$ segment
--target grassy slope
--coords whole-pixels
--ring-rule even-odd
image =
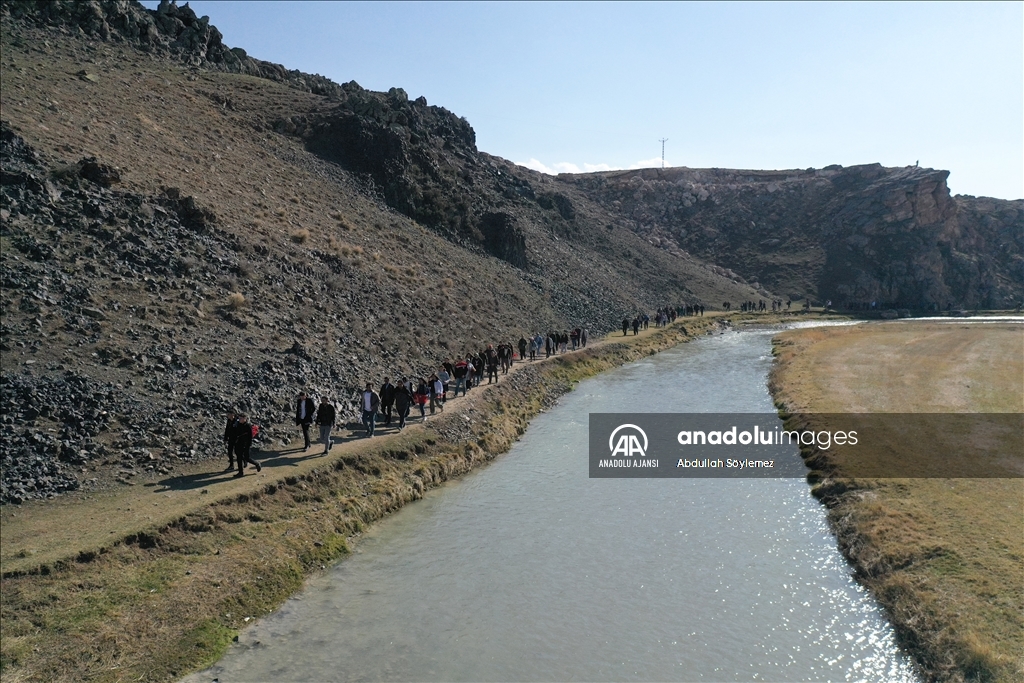
[[[903,641],[930,676],[940,680],[1023,680],[1024,664],[1024,482],[1020,479],[889,479],[841,483],[825,480],[816,491],[830,507],[830,517],[843,549],[864,581],[887,609]],[[777,402],[791,412],[1021,412],[1024,408],[1024,343],[1019,325],[981,325],[895,323],[790,331],[776,338],[777,364],[773,372],[772,389]]]
[[[662,350],[700,334],[715,323],[711,316],[624,338],[614,337],[580,352],[534,364],[518,364],[518,370],[494,387],[455,401],[444,415],[401,433],[347,443],[324,458],[307,459],[286,449],[260,458],[270,463],[261,475],[232,480],[213,467],[207,478],[206,495],[190,487],[202,470],[175,478],[182,487],[175,497],[157,489],[122,490],[119,496],[70,496],[61,507],[27,506],[16,516],[5,510],[4,533],[40,547],[38,554],[5,558],[2,591],[2,677],[4,681],[41,680],[170,680],[215,661],[238,630],[253,618],[268,613],[301,586],[305,576],[348,552],[350,541],[368,524],[504,451],[525,431],[529,419],[582,378]],[[118,508],[140,513],[98,523],[108,542],[98,542],[96,518],[121,514]],[[50,538],[31,541],[36,533]]]

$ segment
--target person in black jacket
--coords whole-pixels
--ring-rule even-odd
[[[497,350],[491,345],[488,346],[485,352],[485,357],[488,380],[488,384],[492,384],[492,377],[494,383],[498,383],[498,374],[499,356]]]
[[[399,421],[399,430],[403,430],[406,425],[406,420],[409,414],[413,400],[412,392],[407,378],[403,377],[400,383],[394,390],[394,405]]]
[[[262,468],[259,463],[251,460],[250,454],[253,435],[252,430],[253,426],[249,421],[247,416],[243,414],[238,416],[235,429],[235,452],[238,465],[238,471],[235,477],[242,477],[244,474],[243,470],[247,464],[253,464],[259,473]]]
[[[473,383],[473,386],[478,386],[482,384],[486,363],[483,352],[479,352],[474,358],[472,363],[476,371]]]
[[[316,406],[313,400],[307,396],[306,392],[301,392],[298,396],[296,407],[295,421],[296,425],[301,426],[304,439],[304,450],[308,451],[311,445],[309,433],[309,428],[313,421],[316,410]]]
[[[237,417],[235,411],[232,410],[227,412],[226,423],[224,434],[224,440],[226,445],[229,462],[227,470],[233,469],[234,465],[234,454],[235,450]]]
[[[396,389],[388,377],[384,377],[384,382],[381,386],[379,391],[381,412],[385,419],[385,426],[389,426],[392,419],[392,407],[395,401],[395,393]]]
[[[315,420],[320,429],[320,440],[324,445],[324,449],[323,454],[327,454],[333,444],[331,438],[331,434],[336,417],[336,412],[334,406],[328,401],[328,397],[324,396],[318,409]]]

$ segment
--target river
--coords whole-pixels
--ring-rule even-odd
[[[828,528],[824,511],[803,479],[588,479],[588,412],[774,412],[766,386],[772,330],[750,330],[707,337],[582,382],[553,408],[535,419],[522,439],[493,463],[435,491],[375,526],[358,544],[354,554],[314,579],[282,608],[245,631],[217,665],[189,680],[250,681],[258,680],[631,681],[916,681],[910,661],[895,648],[893,632],[875,602],[854,580]]]

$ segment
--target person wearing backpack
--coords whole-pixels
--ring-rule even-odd
[[[323,454],[326,455],[333,445],[331,436],[336,416],[336,412],[334,407],[329,401],[327,396],[323,396],[316,415],[315,421],[320,430],[320,440],[324,445],[324,449]]]
[[[241,477],[245,474],[243,471],[247,464],[251,464],[255,466],[258,473],[263,469],[258,462],[251,460],[250,453],[253,438],[259,429],[249,421],[247,415],[242,414],[238,416],[235,431],[235,452],[238,465],[238,471],[235,477]]]
[[[483,382],[483,370],[486,366],[486,352],[482,351],[473,356],[473,369],[477,372],[473,377],[473,386],[480,386]]]
[[[421,377],[414,394],[414,402],[418,405],[421,415],[422,421],[426,422],[426,406],[429,394],[429,390],[426,379]]]
[[[442,408],[447,399],[447,394],[450,387],[451,374],[454,368],[450,362],[445,361],[435,374],[441,383],[441,390],[440,394],[441,398]]]

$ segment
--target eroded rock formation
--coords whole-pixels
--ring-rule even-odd
[[[673,168],[558,177],[578,188],[655,245],[672,252],[684,251],[714,263],[783,296],[812,298],[852,308],[871,306],[930,310],[963,307],[997,308],[1015,306],[1024,294],[1024,202],[950,195],[946,182],[949,172],[915,167],[887,168],[876,165],[785,171],[755,171]]]

